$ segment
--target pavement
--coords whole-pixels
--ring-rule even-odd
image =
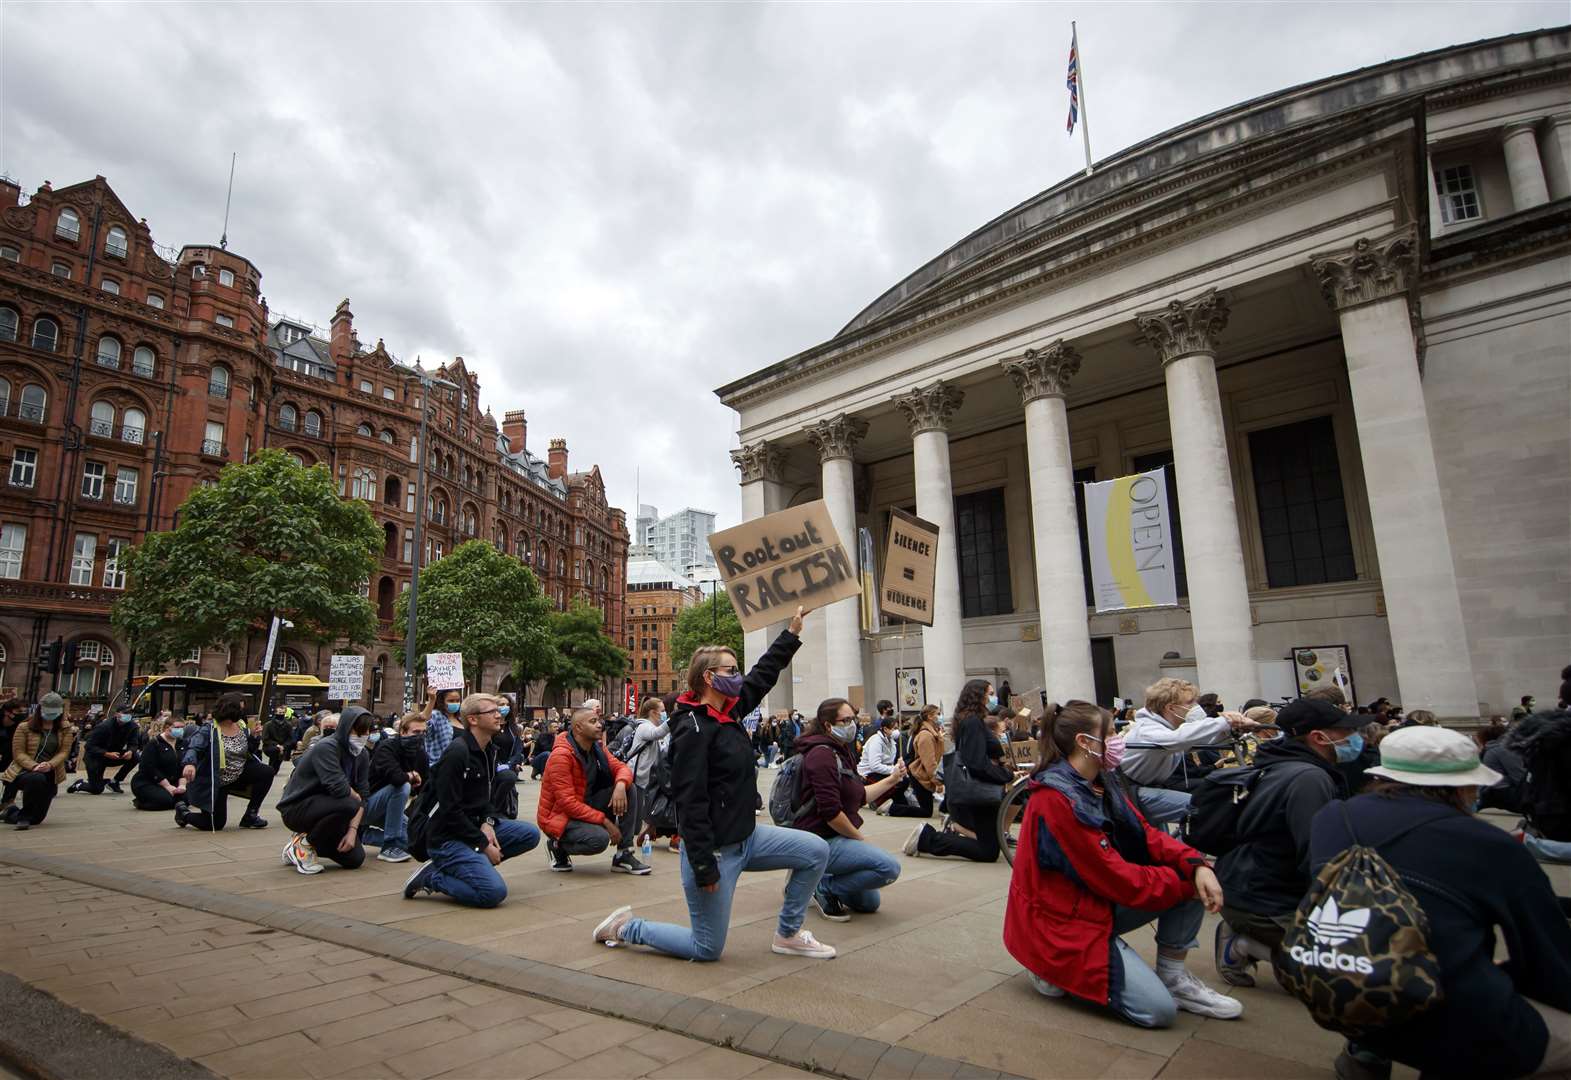
[[[1190,961],[1196,975],[1245,1002],[1244,1019],[1224,1022],[1181,1013],[1175,1026],[1158,1032],[1134,1028],[1088,1006],[1038,996],[1000,942],[1009,866],[907,857],[879,912],[838,925],[809,912],[808,928],[840,951],[828,962],[774,956],[769,949],[784,873],[745,874],[737,891],[725,954],[717,964],[686,963],[634,948],[608,949],[591,941],[592,926],[622,903],[646,918],[686,921],[676,855],[656,847],[651,876],[612,874],[608,856],[576,859],[573,874],[550,873],[543,847],[501,867],[511,895],[500,909],[475,912],[434,896],[405,901],[400,890],[413,865],[377,863],[303,878],[279,861],[287,832],[270,808],[284,786],[280,777],[268,799],[269,829],[206,834],[175,828],[171,815],[136,812],[127,796],[60,795],[45,826],[20,834],[0,827],[0,970],[138,1040],[230,1077],[768,1077],[824,1073],[849,1077],[1328,1077],[1341,1040],[1320,1028],[1264,973],[1257,988],[1228,990],[1211,966],[1211,916]],[[863,828],[871,842],[897,852],[913,822],[874,817]],[[1156,948],[1148,928],[1125,939],[1150,961]],[[520,787],[521,817],[532,818],[538,787]],[[1571,894],[1571,868],[1556,867],[1556,891]]]

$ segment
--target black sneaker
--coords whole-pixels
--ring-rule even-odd
[[[66,790],[66,794],[73,794],[85,790],[87,786],[86,780],[78,779],[68,786]]]
[[[268,822],[257,813],[248,811],[242,817],[238,823],[238,828],[255,829],[262,829],[268,827]]]
[[[119,795],[124,793],[120,782],[114,780],[106,781],[106,787],[115,794]]]
[[[651,873],[651,867],[644,863],[630,851],[620,852],[612,858],[611,868],[614,872],[618,872],[641,876]]]
[[[187,815],[189,811],[188,805],[183,801],[176,801],[174,808],[174,818],[178,827],[185,828],[188,824]]]
[[[824,918],[837,922],[849,922],[851,918],[850,910],[846,906],[838,897],[833,894],[820,890],[815,892],[812,898],[813,904]]]
[[[424,863],[414,871],[406,881],[403,891],[404,899],[414,899],[419,892],[430,893],[434,892],[425,880],[431,868],[431,863]]]
[[[11,825],[16,824],[19,816],[20,810],[14,803],[6,806],[0,810],[0,823]]]
[[[574,868],[568,855],[554,840],[547,840],[548,852],[552,860],[550,869],[555,872],[572,872]]]

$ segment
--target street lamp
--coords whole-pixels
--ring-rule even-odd
[[[422,389],[420,400],[421,415],[417,443],[417,477],[415,493],[415,507],[416,519],[406,632],[406,646],[404,692],[404,710],[408,711],[414,707],[418,583],[424,554],[423,525],[427,513],[426,471],[428,454],[427,437],[431,387],[459,389],[456,383],[428,375],[422,370],[416,369],[415,376]]]

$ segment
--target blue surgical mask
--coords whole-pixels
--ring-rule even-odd
[[[509,716],[511,711],[510,706],[506,705],[499,706],[500,715],[504,717]]]
[[[444,706],[445,710],[448,714],[455,715],[459,713],[461,704],[460,702],[447,702]]]
[[[119,719],[121,723],[130,723],[134,720],[134,716],[131,713],[127,712],[119,714]]]
[[[1362,735],[1355,732],[1346,739],[1335,744],[1335,756],[1338,763],[1346,764],[1356,761],[1364,749],[1364,743]]]
[[[174,726],[169,729],[171,737],[177,741],[183,736],[185,729],[183,726]]]
[[[711,684],[714,690],[728,698],[740,697],[744,684],[744,677],[740,673],[731,675],[713,675]]]
[[[994,711],[998,708],[999,700],[995,692],[994,694],[989,694],[987,701],[987,710],[990,712]]]
[[[374,730],[369,734],[368,739],[371,744],[375,744],[381,740],[382,732]]]

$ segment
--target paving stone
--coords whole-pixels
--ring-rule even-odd
[[[681,1059],[649,1074],[652,1080],[740,1080],[756,1073],[768,1063],[764,1060],[721,1047],[710,1046],[693,1055]]]
[[[802,1059],[807,1066],[819,1071],[828,1071],[854,1041],[856,1037],[847,1033],[828,1029],[824,1029],[808,1048]]]
[[[745,1035],[735,1046],[740,1050],[761,1056],[770,1056],[780,1038],[788,1028],[792,1027],[792,1021],[780,1017],[768,1016]]]
[[[872,1080],[909,1080],[925,1056],[919,1052],[906,1047],[890,1046],[878,1060],[871,1073]]]
[[[839,1075],[856,1080],[868,1080],[878,1062],[891,1047],[885,1043],[864,1038],[857,1038],[850,1043],[845,1052],[828,1067]]]

